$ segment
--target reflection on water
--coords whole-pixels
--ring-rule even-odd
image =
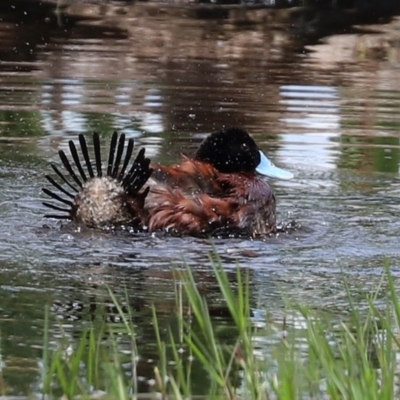
[[[0,183],[0,213],[2,221],[0,236],[0,309],[1,349],[8,394],[38,392],[45,303],[52,307],[51,345],[56,348],[62,331],[74,341],[88,321],[103,321],[109,314],[106,284],[122,298],[128,287],[130,306],[135,310],[138,339],[145,357],[152,358],[155,353],[150,324],[153,302],[166,322],[171,322],[175,296],[171,267],[189,263],[212,304],[219,304],[208,257],[213,245],[206,239],[103,233],[89,231],[75,232],[73,228],[43,219],[41,186],[45,184],[44,174],[50,171],[48,161],[58,162],[57,152],[79,133],[102,132],[104,147],[114,129],[134,138],[154,160],[167,163],[177,161],[182,153],[191,154],[207,133],[226,125],[244,125],[276,163],[296,173],[293,181],[273,182],[279,201],[278,208],[280,221],[297,220],[302,229],[262,241],[239,239],[216,239],[214,243],[228,271],[238,263],[250,271],[255,304],[268,308],[278,321],[282,318],[283,294],[340,315],[346,297],[341,284],[341,272],[350,275],[352,288],[370,291],[376,287],[385,259],[389,260],[396,277],[400,266],[398,246],[399,222],[400,100],[398,18],[389,24],[371,27],[371,32],[327,37],[316,44],[285,26],[286,19],[270,30],[262,23],[238,24],[228,19],[179,17],[143,11],[139,19],[136,11],[117,17],[104,16],[85,21],[68,20],[63,26],[45,12],[19,26],[10,10],[0,16]],[[148,377],[150,367],[143,366],[142,374]]]

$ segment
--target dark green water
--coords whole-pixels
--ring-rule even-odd
[[[215,239],[214,244],[228,270],[239,264],[250,272],[254,302],[260,308],[268,308],[278,321],[282,318],[283,294],[339,315],[346,304],[341,272],[351,277],[351,288],[371,291],[375,290],[387,259],[397,279],[399,273],[400,117],[400,49],[396,34],[400,21],[368,28],[371,32],[331,36],[317,42],[302,41],[289,29],[268,29],[263,25],[233,25],[228,20],[181,18],[159,15],[136,18],[130,14],[111,20],[105,17],[59,27],[52,19],[18,22],[19,16],[10,11],[0,16],[0,221],[0,361],[4,383],[2,394],[39,393],[45,305],[50,307],[50,344],[55,349],[66,336],[72,345],[91,320],[100,323],[107,318],[107,286],[123,299],[127,288],[131,306],[135,309],[139,348],[145,360],[156,357],[151,322],[151,305],[155,304],[165,324],[170,321],[176,292],[171,268],[188,262],[217,304],[218,300],[208,258],[213,245],[209,240],[152,235],[107,234],[93,231],[75,232],[72,226],[62,227],[55,221],[44,219],[41,188],[45,183],[44,174],[50,172],[49,161],[58,162],[58,150],[68,148],[68,140],[76,138],[79,133],[102,132],[105,147],[114,129],[136,139],[137,146],[146,146],[150,158],[167,164],[179,160],[180,153],[190,154],[208,133],[226,124],[246,127],[275,163],[295,173],[293,181],[272,183],[277,194],[279,219],[284,222],[295,220],[303,227],[290,234],[259,241],[240,239]],[[144,362],[139,373],[144,378],[143,391],[153,370]]]

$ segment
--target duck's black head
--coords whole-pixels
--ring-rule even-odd
[[[260,151],[255,142],[245,130],[238,128],[227,128],[211,134],[202,142],[195,156],[195,160],[206,162],[211,164],[219,171],[223,173],[250,172],[254,172],[261,161]]]
[[[195,160],[209,163],[215,167],[219,172],[225,173],[256,172],[271,177],[282,179],[289,179],[293,177],[291,173],[282,169],[275,167],[273,163],[262,153],[253,139],[246,131],[240,128],[227,128],[211,134],[202,142],[195,156]]]

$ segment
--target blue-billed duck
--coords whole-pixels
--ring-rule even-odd
[[[210,134],[200,145],[193,158],[185,157],[179,165],[166,166],[150,162],[145,156],[145,150],[141,149],[130,167],[134,144],[133,139],[129,139],[126,146],[125,135],[113,134],[110,147],[106,172],[102,171],[99,134],[93,134],[95,169],[90,158],[85,138],[80,134],[79,143],[87,173],[85,171],[74,142],[69,142],[70,153],[75,164],[75,170],[63,151],[58,152],[67,173],[62,173],[56,165],[52,164],[52,168],[61,180],[61,185],[48,175],[47,179],[64,197],[46,188],[42,189],[46,194],[65,206],[44,202],[46,206],[62,213],[45,216],[61,219],[69,219],[93,228],[112,228],[123,226],[153,232],[163,230],[183,235],[246,234],[253,236],[265,235],[276,230],[276,199],[271,187],[262,175],[282,179],[290,179],[293,175],[289,172],[274,166],[259,149],[255,142],[245,130],[238,128],[229,128]]]

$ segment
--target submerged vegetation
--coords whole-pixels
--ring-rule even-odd
[[[157,311],[153,307],[153,325],[157,346],[158,359],[151,371],[152,378],[147,380],[148,390],[145,394],[139,388],[142,378],[139,373],[140,348],[137,344],[133,311],[121,307],[121,301],[110,292],[119,320],[118,324],[106,326],[102,329],[88,328],[73,349],[68,341],[57,350],[50,350],[48,338],[44,337],[42,392],[51,396],[63,395],[69,399],[77,396],[119,399],[142,398],[184,398],[259,399],[394,399],[399,395],[397,379],[397,357],[399,345],[398,327],[400,319],[400,306],[392,277],[388,267],[375,294],[365,297],[366,306],[361,310],[352,300],[351,294],[344,280],[350,306],[344,322],[325,317],[318,312],[302,305],[287,303],[286,318],[277,323],[265,314],[265,323],[255,322],[248,277],[239,267],[236,272],[236,281],[233,286],[219,260],[214,260],[213,267],[224,307],[229,315],[229,336],[216,331],[207,301],[199,289],[191,270],[176,271],[176,279],[181,283],[176,293],[176,312],[178,316],[178,327],[160,326]],[[376,296],[384,287],[388,294],[385,307],[376,308]],[[121,336],[129,337],[130,349],[120,349]],[[199,388],[199,372],[203,376],[201,388]]]

